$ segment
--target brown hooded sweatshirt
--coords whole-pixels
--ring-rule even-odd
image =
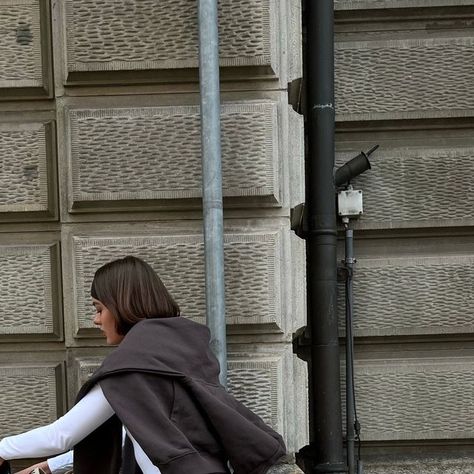
[[[77,445],[74,451],[74,474],[118,474],[121,466],[121,424],[125,425],[152,462],[165,474],[205,474],[226,472],[225,462],[230,461],[235,474],[263,474],[285,454],[283,439],[256,415],[239,402],[218,383],[219,365],[209,347],[210,334],[207,327],[182,317],[145,319],[132,328],[118,347],[106,358],[101,366],[79,391],[78,401],[98,382],[116,414]],[[123,474],[134,474],[135,470],[128,468]],[[130,466],[130,460],[124,460],[124,466]]]

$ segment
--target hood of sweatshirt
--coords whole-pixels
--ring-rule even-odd
[[[174,317],[170,318],[156,318],[143,320],[134,325],[117,348],[107,357],[99,370],[111,373],[118,371],[148,371],[174,377],[190,377],[214,384],[219,384],[219,364],[209,346],[210,332],[206,326],[192,321],[183,317]]]

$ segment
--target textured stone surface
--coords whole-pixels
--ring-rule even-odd
[[[370,9],[401,8],[427,7],[454,6],[472,5],[474,4],[472,0],[334,0],[335,10],[347,10]]]
[[[356,179],[356,187],[364,190],[364,214],[359,225],[366,228],[418,227],[446,225],[466,225],[472,222],[472,209],[474,205],[474,184],[471,178],[474,172],[474,145],[466,143],[465,139],[456,144],[433,146],[423,143],[394,146],[384,142],[372,162],[372,170]],[[351,153],[339,153],[337,159],[338,163],[343,163],[355,155]]]
[[[285,3],[288,10],[287,16],[288,42],[288,75],[287,82],[290,83],[291,81],[302,77],[303,73],[302,66],[303,61],[302,54],[302,3],[298,0],[290,0]]]
[[[229,391],[242,401],[268,424],[281,431],[282,427],[279,419],[281,415],[281,397],[279,397],[279,389],[282,383],[282,372],[281,361],[277,358],[263,360],[256,360],[230,361],[228,369],[229,373]]]
[[[130,254],[138,256],[149,262],[161,277],[180,305],[184,315],[203,323],[205,316],[204,273],[204,261],[202,237],[198,235],[167,235],[163,236],[108,238],[74,238],[75,277],[77,322],[79,329],[92,328],[90,297],[90,286],[94,272],[101,265],[111,260]],[[279,230],[269,230],[261,233],[234,233],[225,235],[224,243],[226,282],[226,311],[228,324],[267,325],[274,330],[282,327],[282,289],[291,283],[291,274],[283,273],[283,265],[289,264],[289,248],[288,236]],[[293,303],[285,299],[285,309]],[[288,251],[287,257],[283,258],[284,252]]]
[[[95,356],[106,351],[91,324],[91,309],[88,290],[93,270],[102,262],[133,251],[148,259],[169,277],[167,283],[193,319],[204,320],[204,288],[202,244],[196,229],[202,225],[196,208],[200,195],[200,150],[196,108],[170,107],[178,120],[172,122],[173,115],[126,113],[143,105],[154,113],[165,104],[197,104],[197,49],[196,2],[186,0],[153,2],[149,0],[0,0],[0,87],[11,101],[2,105],[4,123],[13,116],[11,127],[0,124],[0,220],[10,222],[1,228],[1,244],[9,247],[10,254],[0,252],[0,354],[9,363],[20,364],[34,347],[32,376],[23,366],[0,378],[1,419],[16,432],[53,421],[62,411],[63,379],[49,368],[43,370],[43,361],[57,357],[68,362],[68,394],[79,379],[84,380],[98,365]],[[223,121],[224,179],[226,202],[238,208],[226,222],[226,270],[231,279],[228,305],[231,339],[239,356],[230,361],[234,392],[283,433],[290,450],[300,447],[306,434],[306,366],[291,353],[291,325],[304,319],[304,242],[289,239],[288,207],[303,196],[303,119],[287,107],[286,82],[301,75],[300,0],[222,0],[220,6],[221,61],[226,88],[224,96],[241,102],[224,105]],[[86,112],[102,112],[78,117],[85,127],[72,136],[63,121],[64,104],[75,104]],[[152,201],[184,201],[182,214],[147,205]],[[73,253],[69,237],[78,229],[88,246],[83,253]],[[59,195],[56,175],[60,178],[61,219],[43,218]],[[39,97],[32,88],[48,88],[54,72],[56,95]],[[60,127],[58,138],[39,121],[55,119],[57,113]],[[66,310],[67,340],[60,340],[62,296]],[[80,156],[82,165],[77,175],[70,174],[68,158]],[[77,354],[90,355],[75,378],[74,358]],[[148,237],[161,225],[176,229],[175,234]],[[105,109],[108,105],[120,110],[107,127]],[[46,258],[49,236],[60,241]],[[134,210],[158,211],[134,214],[126,206],[141,200]],[[77,140],[75,154],[68,155],[72,137]],[[154,157],[159,155],[166,158],[155,167]],[[67,214],[73,203],[78,214]],[[64,269],[62,286],[59,281],[60,268]]]
[[[290,197],[290,207],[294,207],[305,201],[305,185],[304,140],[304,120],[303,116],[294,111],[292,107],[288,105],[289,119],[289,134],[288,153],[286,154],[285,149],[281,150],[280,158],[283,162],[287,158],[290,168],[289,175]]]
[[[294,453],[307,443],[308,418],[307,407],[307,393],[306,389],[307,373],[300,366],[300,361],[293,356],[290,345],[277,347],[263,344],[258,348],[240,348],[245,352],[239,352],[230,347],[228,366],[228,390],[283,436],[289,453]]]
[[[474,401],[473,379],[474,380],[473,358],[457,358],[441,357],[432,359],[402,359],[370,361],[358,361],[355,368],[358,416],[362,426],[361,437],[363,441],[384,440],[468,439],[473,437],[474,433],[472,428],[474,419],[472,408]]]
[[[58,388],[57,366],[17,365],[19,366],[0,366],[0,416],[2,420],[0,431],[0,437],[17,434],[36,427],[48,424],[56,420],[58,415],[57,392]]]
[[[0,87],[40,87],[43,83],[42,74],[42,65],[40,19],[40,11],[39,0],[0,0],[0,46]]]
[[[358,259],[355,269],[354,293],[354,324],[356,335],[363,336],[465,333],[474,333],[474,310],[471,303],[474,296],[472,285],[474,277],[474,255],[461,255],[444,257]],[[342,327],[344,314],[344,295],[342,284],[338,296],[338,309]]]
[[[273,466],[267,471],[267,474],[298,474],[303,473],[299,467],[293,464],[281,464]]]
[[[106,0],[99,2],[88,0],[66,0],[67,24],[67,66],[69,71],[84,71],[158,69],[198,67],[198,44],[197,2],[162,0],[158,4],[152,0]],[[219,4],[219,25],[221,66],[271,66],[277,72],[275,26],[274,21],[277,2],[250,0],[221,0]]]
[[[466,457],[466,458],[459,457],[454,459],[444,458],[426,458],[406,460],[377,461],[364,463],[364,471],[368,474],[472,474],[474,471],[474,459]]]
[[[69,157],[73,183],[72,200],[83,207],[93,201],[146,200],[168,200],[201,197],[201,147],[199,106],[159,107],[79,110],[67,109],[71,140]],[[223,186],[224,197],[260,197],[275,203],[281,202],[281,179],[279,161],[285,159],[284,151],[279,148],[278,136],[284,133],[278,120],[277,103],[268,101],[247,102],[222,105],[221,125],[222,131]],[[297,131],[302,130],[302,122],[292,115],[293,128]],[[302,147],[294,160],[297,164],[302,162]],[[293,141],[295,148],[300,144],[297,133]]]
[[[103,357],[86,357],[84,358],[79,358],[76,362],[76,372],[75,376],[76,380],[76,389],[78,390],[98,368],[102,362]]]
[[[336,42],[335,60],[336,66],[335,83],[338,120],[348,120],[364,118],[444,116],[462,115],[467,111],[472,111],[474,107],[474,90],[471,85],[474,74],[474,38],[468,36],[448,38],[406,39],[384,41]]]
[[[34,123],[22,124],[21,123],[0,123],[0,212],[43,211],[47,211],[49,206],[48,199],[47,152],[46,140],[50,139],[49,132],[44,123]]]
[[[21,334],[25,335],[46,334],[53,334],[55,323],[54,319],[57,317],[56,302],[53,296],[52,265],[58,265],[54,257],[55,246],[47,245],[29,246],[0,246],[0,262],[1,266],[0,279],[0,340],[2,335],[12,335]]]
[[[292,296],[291,300],[287,302],[288,306],[287,311],[293,322],[292,327],[294,332],[307,324],[307,302],[306,279],[306,241],[296,236],[293,232],[290,234],[291,250],[291,259],[290,266],[292,274]]]

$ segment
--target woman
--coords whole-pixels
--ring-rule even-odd
[[[135,474],[141,472],[145,474],[229,474],[228,461],[236,474],[263,474],[286,453],[281,437],[229,394],[218,382],[219,365],[209,348],[209,332],[206,327],[180,316],[180,309],[150,266],[138,258],[126,257],[106,264],[95,273],[91,290],[92,302],[95,308],[94,322],[103,332],[109,345],[118,345],[80,390],[74,407],[53,424],[19,435],[6,438],[0,442],[0,466],[4,459],[51,456],[74,448],[74,474]],[[122,440],[122,426],[127,436]],[[48,465],[42,464],[49,471]]]

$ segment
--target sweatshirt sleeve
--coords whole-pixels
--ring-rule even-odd
[[[0,456],[6,460],[28,458],[46,457],[67,451],[111,417],[114,411],[105,397],[99,384],[96,384],[85,397],[78,402],[70,411],[53,423],[18,435],[5,438],[0,442]]]

